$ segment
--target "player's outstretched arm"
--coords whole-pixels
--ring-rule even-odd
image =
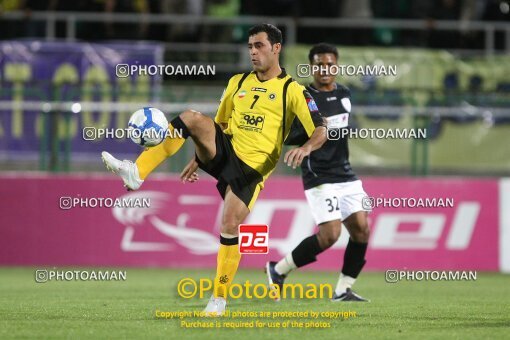
[[[181,171],[180,177],[183,183],[187,183],[185,182],[187,181],[191,183],[198,181],[199,177],[196,171],[198,168],[198,164],[195,159],[194,157],[185,167],[182,172]]]
[[[288,166],[292,166],[294,169],[298,166],[300,166],[304,158],[314,151],[320,148],[324,144],[327,139],[326,131],[326,127],[320,126],[316,128],[308,141],[300,147],[295,148],[290,150],[286,153],[284,157],[284,161]]]

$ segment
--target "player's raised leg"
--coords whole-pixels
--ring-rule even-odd
[[[183,145],[186,139],[184,138],[172,138],[168,137],[160,144],[154,147],[150,148],[146,148],[145,151],[140,154],[135,163],[139,172],[141,180],[145,180],[150,173],[156,168],[165,160],[169,157],[173,156]],[[170,122],[168,129],[171,131],[176,130]],[[168,134],[171,136],[178,136],[172,132]]]
[[[120,161],[107,152],[102,152],[102,158],[107,168],[122,178],[126,187],[131,190],[137,190],[150,173],[167,158],[173,156],[182,146],[188,136],[191,136],[197,146],[197,154],[199,158],[205,162],[213,158],[215,154],[215,146],[214,142],[215,132],[214,124],[212,119],[196,111],[190,110],[186,110],[169,123],[169,130],[177,129],[181,131],[183,138],[178,138],[168,137],[160,144],[151,148],[147,148],[140,154],[135,163],[128,160]],[[178,136],[178,134],[170,133],[169,136]]]
[[[344,263],[342,269],[335,291],[332,301],[368,301],[352,291],[352,287],[366,262],[365,257],[370,233],[368,223],[366,211],[359,211],[350,215],[344,220],[344,224],[349,232],[350,238],[344,254]]]
[[[228,186],[225,196],[220,238],[220,245],[217,258],[217,270],[214,282],[214,288],[213,295],[204,310],[208,316],[221,316],[225,311],[229,288],[237,271],[241,256],[238,247],[238,227],[243,221],[249,213],[249,210],[245,203],[232,192]]]

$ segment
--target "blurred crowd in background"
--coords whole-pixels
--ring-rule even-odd
[[[299,18],[395,19],[425,19],[430,29],[426,31],[400,30],[381,27],[366,29],[339,29],[317,28],[298,28],[298,43],[314,43],[318,35],[333,43],[357,46],[373,45],[386,46],[412,46],[434,48],[452,48],[479,49],[483,47],[483,32],[469,30],[453,31],[442,31],[434,29],[436,20],[458,20],[463,22],[463,27],[468,27],[470,21],[510,21],[510,0],[433,0],[429,1],[409,0],[267,0],[71,0],[0,0],[0,39],[45,37],[45,25],[43,21],[31,20],[32,11],[47,11],[169,14],[207,16],[222,18],[233,18],[241,16],[271,16]],[[149,40],[172,42],[217,42],[230,43],[243,42],[246,37],[246,28],[238,25],[227,29],[223,26],[215,29],[198,25],[152,24],[140,20],[138,24],[106,22],[83,22],[78,24],[76,38],[89,41],[118,39]],[[2,14],[10,11],[22,11],[25,17],[23,21],[2,21]],[[65,37],[65,23],[60,21],[57,25],[56,37]],[[500,50],[504,44],[502,35],[496,36],[495,47]]]

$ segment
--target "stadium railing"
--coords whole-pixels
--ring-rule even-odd
[[[380,171],[390,172],[395,171],[412,175],[426,175],[432,173],[454,171],[462,173],[496,173],[508,168],[508,151],[501,142],[501,136],[510,133],[510,97],[504,94],[500,96],[490,93],[471,95],[464,93],[441,94],[442,101],[421,102],[416,100],[410,88],[400,103],[382,102],[376,92],[365,93],[363,99],[357,99],[352,112],[353,119],[352,124],[355,128],[376,129],[426,129],[427,138],[412,138],[405,140],[376,140],[360,138],[351,142],[351,159],[356,168],[373,173]],[[79,99],[83,89],[76,88],[62,96],[62,90],[56,88],[52,91],[55,97],[47,97],[37,89],[25,88],[22,96],[14,100],[0,100],[0,116],[22,117],[23,121],[29,121],[27,114],[39,116],[36,120],[41,126],[23,127],[24,131],[39,129],[38,170],[61,171],[65,172],[83,169],[84,164],[93,163],[100,165],[98,157],[103,139],[96,140],[97,149],[88,153],[73,151],[73,145],[92,142],[80,141],[85,120],[98,128],[125,128],[129,114],[145,106],[155,106],[170,116],[191,108],[212,116],[217,108],[217,96],[212,94],[222,90],[212,91],[200,100],[175,101],[172,87],[163,86],[158,101],[149,101],[150,94],[139,93],[128,101],[84,101]],[[183,151],[165,167],[166,171],[179,172],[193,155],[193,144],[187,143]],[[136,147],[130,150],[131,142],[127,142],[125,158],[133,159],[139,151]],[[280,163],[276,173],[285,174],[298,174]],[[119,98],[119,93],[108,92],[108,98]],[[417,91],[415,96],[420,97],[424,91]],[[97,116],[107,115],[106,122]],[[3,95],[8,96],[9,89],[4,89]],[[4,128],[15,130],[14,125]],[[428,97],[435,98],[432,91]],[[456,153],[454,146],[459,143]],[[487,157],[493,152],[495,157]],[[480,105],[471,105],[475,101]],[[458,148],[465,148],[464,152]]]
[[[432,30],[430,21],[424,20],[392,19],[358,19],[336,18],[305,18],[250,16],[241,16],[229,18],[224,18],[205,16],[163,14],[140,14],[118,13],[112,14],[100,12],[43,12],[35,11],[31,13],[30,20],[44,23],[46,40],[55,40],[57,35],[57,23],[65,23],[65,40],[70,41],[76,41],[78,23],[130,23],[134,24],[144,23],[168,25],[183,24],[210,28],[215,27],[246,27],[262,22],[268,22],[281,26],[285,31],[285,45],[294,46],[299,40],[300,29],[309,28],[319,28],[338,29],[342,28],[355,29],[393,29],[424,32]],[[433,25],[433,29],[437,31],[456,32],[483,32],[483,48],[487,56],[496,53],[495,46],[496,32],[504,35],[504,49],[505,53],[510,53],[510,24],[506,22],[499,22],[436,20]],[[178,42],[180,43],[167,43],[167,47],[171,46],[173,50],[181,53],[201,51],[206,55],[217,53],[223,56],[228,55],[237,60],[232,63],[228,62],[216,65],[220,71],[231,72],[237,69],[249,67],[248,58],[244,58],[243,51],[244,43],[225,43],[219,44],[204,42],[198,44]],[[27,20],[26,13],[19,11],[1,13],[0,20],[13,21]]]

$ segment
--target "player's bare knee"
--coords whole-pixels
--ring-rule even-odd
[[[369,239],[370,235],[370,230],[368,226],[369,225],[358,225],[356,229],[351,233],[351,237],[355,242],[362,243],[367,243]]]
[[[224,220],[222,223],[221,232],[222,233],[230,234],[231,235],[238,235],[238,229],[239,223],[238,223],[235,221]]]
[[[328,235],[326,239],[326,244],[328,248],[332,246],[337,242],[338,238],[337,236],[333,235]]]
[[[325,249],[330,247],[336,243],[340,235],[340,230],[336,228],[321,228],[317,236],[318,236],[319,242],[321,246],[321,248]]]
[[[191,130],[205,118],[205,116],[201,113],[197,111],[191,110],[187,110],[183,112],[179,116],[186,126]]]

